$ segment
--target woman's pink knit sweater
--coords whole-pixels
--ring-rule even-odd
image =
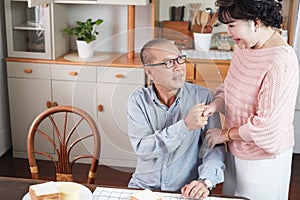
[[[243,140],[230,142],[229,147],[231,153],[235,156],[242,159],[258,159],[275,157],[278,154],[293,147],[294,143],[294,130],[293,123],[295,104],[299,82],[298,60],[292,47],[283,46],[272,48],[255,50],[251,49],[241,49],[236,47],[227,76],[224,82],[224,88],[220,87],[217,91],[216,95],[224,98],[226,106],[226,128],[234,127],[238,127],[239,133]]]

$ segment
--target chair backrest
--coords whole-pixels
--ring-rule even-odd
[[[87,158],[92,158],[87,183],[94,183],[100,155],[100,136],[96,125],[91,116],[81,109],[70,106],[55,106],[44,111],[36,117],[31,126],[28,133],[27,144],[28,158],[31,174],[33,179],[39,179],[39,172],[36,160],[36,154],[44,156],[53,161],[56,169],[56,181],[73,181],[72,166],[78,159]],[[39,141],[43,140],[50,146],[53,151],[51,152],[44,152],[44,150],[35,148],[35,139],[38,135]],[[80,155],[78,152],[81,152],[83,146],[85,150],[84,155]],[[77,150],[77,155],[76,153],[72,153],[74,149]]]

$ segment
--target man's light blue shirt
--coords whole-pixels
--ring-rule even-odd
[[[161,190],[178,191],[185,185],[200,178],[208,178],[214,185],[224,181],[223,171],[225,170],[224,159],[225,153],[224,146],[218,146],[212,149],[208,148],[204,143],[205,131],[211,128],[221,128],[219,114],[216,114],[209,118],[208,123],[204,129],[198,129],[189,131],[185,124],[184,119],[192,107],[203,102],[208,105],[214,98],[213,93],[208,89],[195,84],[185,83],[184,87],[180,89],[173,104],[169,108],[165,105],[161,103],[156,94],[153,86],[146,88],[142,88],[134,92],[128,100],[128,133],[133,149],[138,157],[136,169],[127,187],[136,188],[145,188]]]

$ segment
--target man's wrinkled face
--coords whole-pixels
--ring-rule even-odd
[[[155,85],[159,85],[168,89],[172,91],[173,90],[177,90],[183,87],[184,83],[185,83],[186,73],[186,65],[185,63],[181,64],[178,63],[176,59],[180,60],[180,52],[175,45],[171,44],[167,44],[163,46],[158,48],[154,47],[150,50],[154,58],[149,64],[165,63],[168,65],[163,64],[155,66],[146,66],[145,69],[148,76],[154,83]],[[167,68],[168,67],[173,65],[171,64],[175,65],[173,67]],[[171,60],[174,59],[176,60]]]

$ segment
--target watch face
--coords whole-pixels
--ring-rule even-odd
[[[203,182],[208,189],[211,190],[213,189],[213,185],[211,181],[207,179],[203,178],[205,179],[198,179],[202,182]]]
[[[213,186],[212,182],[207,179],[205,179],[204,182],[209,189],[212,189],[213,187]]]

